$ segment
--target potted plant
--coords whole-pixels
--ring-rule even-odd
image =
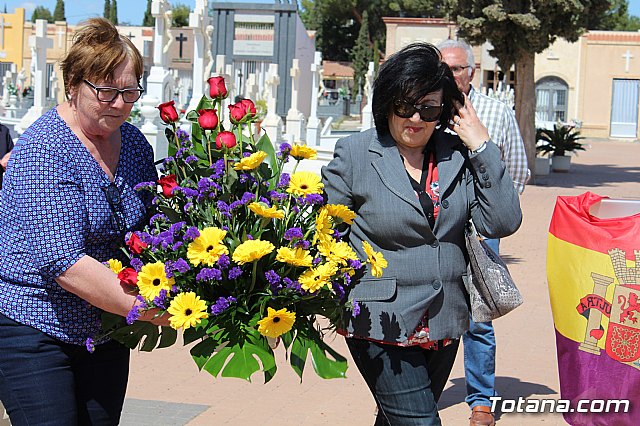
[[[580,132],[573,126],[560,123],[555,123],[553,129],[549,129],[537,128],[536,135],[537,144],[536,148],[539,153],[551,155],[551,167],[554,172],[567,172],[569,169],[571,156],[569,154],[576,151],[585,150],[584,144],[578,141],[585,138],[580,136]]]

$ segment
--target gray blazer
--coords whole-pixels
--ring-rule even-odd
[[[464,240],[464,226],[470,217],[480,233],[491,238],[505,237],[515,232],[520,225],[522,217],[517,193],[501,159],[499,149],[491,141],[481,153],[470,154],[457,136],[437,129],[429,143],[435,143],[441,201],[441,206],[434,228],[430,227],[417,196],[411,185],[395,142],[390,135],[379,138],[374,129],[338,140],[333,160],[321,170],[329,203],[346,205],[356,212],[357,216],[345,237],[362,260],[366,258],[362,245],[364,239],[377,251],[382,252],[388,264],[381,278],[374,278],[369,271],[353,280],[348,298],[359,302],[361,311],[357,318],[345,313],[347,331],[355,335],[390,342],[403,342],[411,335],[428,309],[430,339],[457,338],[469,327],[468,295],[465,288],[468,260]]]

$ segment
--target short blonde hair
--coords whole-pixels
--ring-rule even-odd
[[[71,48],[61,62],[65,92],[69,98],[70,89],[79,86],[85,79],[94,81],[105,81],[111,79],[116,68],[128,58],[132,60],[137,80],[142,77],[144,66],[143,59],[140,53],[128,37],[122,36],[111,22],[103,18],[92,18],[82,23],[82,28],[76,32]]]

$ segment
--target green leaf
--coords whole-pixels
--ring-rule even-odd
[[[206,362],[202,368],[203,369],[208,372],[215,377],[217,377],[231,353],[233,352],[231,347],[226,346],[221,348]]]
[[[158,209],[168,218],[171,223],[176,223],[181,221],[182,220],[182,216],[177,212],[173,209],[167,206],[161,206],[163,205],[159,206],[158,205]]]
[[[157,326],[149,322],[143,322],[146,326],[141,329],[145,335],[144,340],[140,349],[142,351],[149,352],[153,350],[157,345],[160,334]]]
[[[266,133],[257,141],[256,147],[257,149],[263,151],[268,154],[265,161],[268,164],[272,171],[277,169],[277,159],[275,149],[272,143]],[[275,187],[277,176],[274,176],[270,181],[270,187],[273,188]]]
[[[290,363],[293,369],[298,375],[302,382],[302,377],[306,361],[307,355],[309,348],[309,339],[305,338],[298,334],[291,344]]]
[[[171,327],[161,327],[160,341],[157,348],[163,348],[172,346],[176,342],[177,338],[177,331]]]
[[[204,366],[214,352],[219,343],[215,340],[210,338],[206,338],[191,348],[190,352],[196,364],[201,371]]]
[[[322,378],[326,379],[337,378],[344,378],[346,374],[347,366],[348,368],[346,359],[334,350],[318,337],[317,339],[313,339],[309,343],[312,361],[315,372]],[[327,355],[328,352],[333,359],[330,359]]]

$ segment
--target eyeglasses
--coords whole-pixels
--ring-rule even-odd
[[[110,206],[113,216],[115,220],[118,231],[123,232],[126,230],[126,219],[124,215],[121,201],[122,201],[120,192],[116,185],[112,182],[107,186],[102,188],[105,194],[106,199]]]
[[[440,117],[443,108],[443,104],[438,106],[430,105],[413,105],[403,100],[396,100],[393,104],[393,111],[396,116],[403,118],[410,118],[417,112],[418,112],[422,121],[429,122],[437,121]]]
[[[120,93],[125,103],[135,103],[141,96],[144,90],[139,84],[137,89],[121,89],[110,87],[100,86],[96,86],[85,79],[83,81],[95,90],[97,98],[99,102],[109,103],[114,101]]]
[[[466,69],[472,67],[469,65],[465,65],[467,66],[450,66],[450,68],[451,70],[454,75],[461,75],[464,71]]]

